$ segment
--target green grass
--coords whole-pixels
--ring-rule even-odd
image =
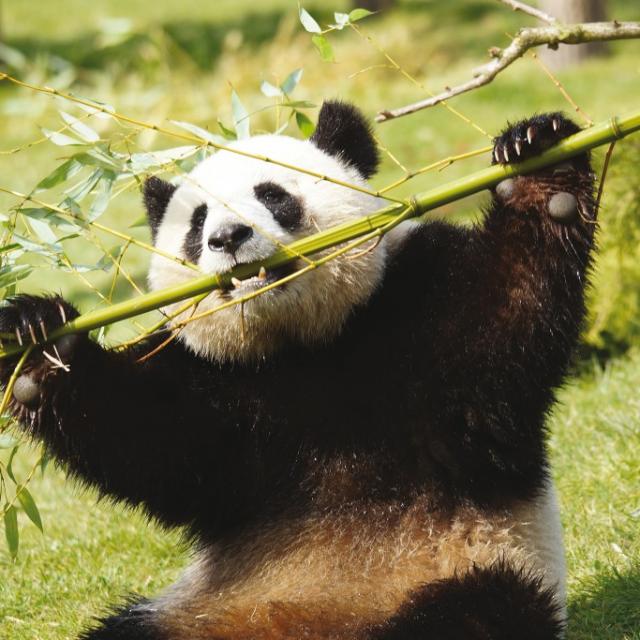
[[[323,98],[338,96],[356,102],[368,113],[420,99],[424,93],[390,69],[377,68],[357,73],[383,61],[377,52],[351,32],[332,37],[337,63],[324,65],[297,23],[295,3],[289,0],[156,1],[110,0],[95,1],[90,12],[84,0],[3,2],[3,43],[22,47],[29,57],[28,79],[40,84],[55,81],[77,93],[108,101],[123,113],[162,124],[173,118],[215,128],[216,117],[230,123],[230,81],[251,111],[267,103],[258,91],[261,79],[282,80],[294,67],[303,66],[306,72],[295,97],[319,104]],[[551,422],[553,463],[562,499],[570,573],[571,639],[640,640],[640,438],[636,384],[640,371],[640,352],[634,350],[602,369],[582,365],[580,377],[563,390]],[[54,640],[72,639],[89,617],[130,590],[153,595],[176,577],[189,558],[176,533],[165,533],[139,516],[74,488],[61,471],[51,467],[30,485],[45,521],[44,537],[21,515],[21,548],[17,563],[12,563],[0,543],[0,638]],[[531,20],[500,8],[491,0],[406,0],[398,12],[361,23],[406,69],[434,91],[467,78],[472,68],[485,60],[488,45],[506,43],[506,34]],[[492,134],[506,122],[537,111],[570,108],[555,87],[530,58],[517,63],[493,84],[451,103]],[[613,45],[611,56],[557,75],[574,98],[595,121],[640,105],[640,42]],[[380,126],[375,133],[409,170],[486,145],[488,139],[440,107]],[[60,122],[57,109],[69,106],[0,83],[0,150],[26,144],[39,136],[39,127],[57,128]],[[66,150],[45,143],[0,159],[0,185],[27,191],[60,161]],[[88,310],[97,300],[76,278],[41,268],[23,285],[31,291],[58,289]],[[397,191],[404,196],[483,167],[489,158],[481,157],[414,179]],[[114,201],[103,221],[125,231],[141,214],[140,194],[134,189]],[[465,220],[476,214],[483,197],[475,197],[445,208],[438,214]],[[123,18],[128,19],[128,37],[115,43],[106,38],[105,18]],[[133,250],[125,265],[142,284],[149,256]],[[174,146],[177,141],[148,132],[135,140],[142,149]],[[89,261],[97,255],[84,240],[74,240],[66,248],[80,261]],[[387,157],[375,184],[381,187],[402,174]],[[621,19],[638,18],[631,2],[612,2],[614,14]],[[607,226],[621,194],[605,194],[602,221]],[[274,128],[272,110],[253,118],[255,131]],[[593,297],[606,297],[613,287],[607,277],[599,277]],[[20,458],[16,469],[22,478],[36,455],[33,451]],[[319,1],[302,3],[318,17],[332,7]],[[622,155],[617,174],[638,170],[635,163]],[[51,56],[65,54],[75,65],[57,68]],[[115,140],[123,131],[113,126],[102,133]],[[149,239],[146,228],[129,230],[139,238]],[[104,290],[108,276],[89,277]],[[0,197],[0,211],[15,203],[11,198]],[[131,296],[131,289],[121,286],[117,298]],[[330,4],[344,10],[350,3],[337,0]]]
[[[552,459],[561,497],[569,570],[571,639],[595,638],[602,640],[640,639],[640,488],[638,468],[640,457],[640,399],[637,394],[637,385],[640,368],[640,352],[635,351],[620,359],[612,361],[603,369],[595,365],[561,392],[559,404],[551,421],[551,441]]]

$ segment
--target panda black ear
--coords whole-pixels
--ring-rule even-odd
[[[370,123],[358,109],[350,104],[339,101],[324,101],[319,114],[317,126],[311,140],[318,148],[338,158],[356,168],[364,178],[369,178],[376,173],[379,161],[379,153],[372,132]]]
[[[171,198],[177,187],[172,184],[154,176],[151,176],[145,181],[143,189],[143,197],[148,219],[154,241],[158,229]]]

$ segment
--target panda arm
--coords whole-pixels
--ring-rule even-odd
[[[245,413],[238,407],[237,413],[225,414],[231,403],[218,404],[216,371],[177,344],[169,345],[142,363],[138,360],[157,346],[151,342],[122,353],[104,349],[84,335],[36,348],[17,381],[10,407],[18,421],[31,436],[44,442],[49,450],[72,474],[105,494],[133,505],[143,505],[149,513],[168,525],[191,525],[197,530],[211,531],[220,526],[229,526],[246,516],[249,497],[259,494],[255,480],[255,446],[247,429],[236,423]],[[31,329],[40,333],[40,321],[51,331],[65,319],[72,319],[77,313],[71,305],[59,298],[19,296],[0,310],[0,330],[20,330],[25,340],[30,340]],[[3,362],[0,366],[1,383],[6,384],[15,364]],[[56,365],[43,355],[44,351],[62,361],[64,368]]]
[[[587,157],[578,157],[569,164],[519,178],[496,189],[483,221],[472,229],[436,222],[414,229],[399,248],[386,285],[388,307],[393,310],[399,339],[408,336],[412,344],[406,349],[417,356],[412,362],[409,418],[414,442],[423,442],[422,452],[432,463],[423,467],[434,470],[451,491],[483,500],[494,494],[522,497],[538,489],[545,475],[544,418],[567,371],[585,313],[584,295],[594,234],[593,180]],[[559,121],[558,137],[574,130],[574,125],[554,114],[518,124],[498,139],[499,154],[517,158],[515,143],[532,125],[540,138],[554,131],[553,118]],[[549,211],[555,195],[570,194],[578,206],[572,218],[560,220]]]

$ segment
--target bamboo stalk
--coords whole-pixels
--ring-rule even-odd
[[[268,259],[253,263],[241,265],[224,274],[200,276],[179,285],[148,293],[103,309],[98,309],[85,314],[64,325],[50,335],[50,340],[74,333],[84,332],[125,319],[229,285],[232,277],[242,279],[257,275],[260,267],[273,268],[281,266],[295,259],[300,255],[310,255],[354,239],[390,224],[399,217],[413,217],[493,186],[506,178],[523,174],[561,162],[581,153],[624,137],[640,129],[640,110],[621,117],[615,117],[577,133],[536,157],[519,164],[506,166],[495,165],[417,195],[410,202],[389,205],[373,214],[329,229],[297,241],[273,254]],[[24,351],[24,347],[15,346],[0,352],[0,358],[11,356]]]

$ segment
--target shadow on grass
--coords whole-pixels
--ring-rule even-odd
[[[598,576],[584,586],[579,596],[570,600],[569,608],[569,623],[567,640],[640,640],[640,566],[634,570],[624,573],[613,572]]]

